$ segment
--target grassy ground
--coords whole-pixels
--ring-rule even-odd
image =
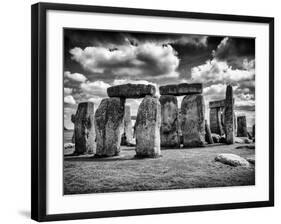
[[[64,160],[64,194],[107,192],[136,191],[151,190],[192,188],[215,187],[230,186],[255,185],[255,169],[253,165],[248,168],[244,167],[233,167],[219,163],[214,161],[215,156],[220,153],[233,153],[246,158],[254,156],[256,150],[249,148],[242,148],[236,149],[237,145],[218,145],[218,146],[184,149],[168,149],[162,150],[162,157],[155,159],[134,159],[135,154],[134,147],[123,147],[120,156],[111,158],[101,159],[94,159],[88,156],[84,156],[76,157],[66,156]],[[69,149],[65,154],[72,153]]]

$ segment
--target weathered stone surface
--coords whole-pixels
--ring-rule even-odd
[[[75,147],[75,144],[71,143],[65,143],[64,145],[64,149],[67,149]]]
[[[224,154],[220,154],[215,157],[215,161],[222,162],[220,163],[226,164],[232,166],[243,166],[247,167],[249,166],[249,162],[245,159],[237,155],[228,153],[222,153]]]
[[[195,94],[201,94],[203,89],[203,87],[202,83],[192,83],[190,84],[186,83],[182,83],[177,85],[172,85],[160,86],[159,90],[161,95],[172,95],[177,96]]]
[[[215,101],[210,101],[209,104],[209,108],[218,108],[226,106],[225,105],[225,100],[219,100]]]
[[[235,137],[234,140],[234,142],[240,144],[244,144],[245,142],[243,138],[239,137]]]
[[[224,110],[225,115],[224,122],[225,122],[226,142],[228,144],[233,144],[234,142],[234,102],[233,93],[233,89],[231,85],[228,85],[226,89],[225,108],[225,112]]]
[[[175,96],[169,95],[164,95],[160,97],[161,109],[161,126],[160,130],[161,138],[161,146],[164,147],[179,147],[180,139],[179,141],[178,130],[178,106],[177,99]]]
[[[124,130],[124,122],[125,104],[124,106],[125,100],[121,98],[113,97],[115,98],[107,98],[102,100],[95,114],[96,139],[97,144],[96,155],[98,157],[104,157],[115,156],[119,154],[120,150],[121,136]]]
[[[247,127],[246,116],[238,116],[237,119],[237,136],[240,137],[247,137]]]
[[[205,121],[205,139],[208,144],[213,144],[214,142],[212,137],[210,128],[206,120]]]
[[[95,139],[94,115],[94,103],[90,102],[81,102],[83,103],[79,103],[77,111],[75,117],[74,134],[75,132],[75,154],[95,153],[96,148]]]
[[[186,95],[182,101],[181,108],[181,117],[182,115],[181,127],[183,138],[183,145],[186,147],[192,147],[201,146],[205,144],[205,110],[204,97],[200,94],[196,94],[192,95]]]
[[[160,137],[161,115],[161,106],[159,101],[156,97],[146,96],[142,101],[139,107],[135,126],[136,144],[136,157],[156,157],[160,156],[161,152],[160,147]]]
[[[220,143],[221,139],[221,136],[217,134],[213,133],[211,135],[214,143]]]
[[[122,136],[122,138],[121,145],[133,145],[133,129],[131,117],[131,110],[130,106],[126,105],[125,107],[124,120],[124,132]]]
[[[71,117],[71,121],[75,126],[75,114],[72,114]],[[71,139],[72,143],[75,143],[75,129],[73,130],[72,141]]]
[[[142,98],[146,96],[146,95],[155,96],[156,90],[155,86],[151,85],[139,84],[132,84],[128,83],[130,84],[118,85],[110,87],[107,89],[107,93],[109,97],[113,97],[130,98]]]
[[[222,122],[222,114],[223,109],[219,107],[215,107],[217,108],[211,108],[210,111],[210,129],[212,133],[217,133],[215,134],[223,135],[224,133]]]

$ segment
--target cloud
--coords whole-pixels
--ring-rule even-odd
[[[176,70],[179,64],[179,59],[177,56],[177,52],[173,49],[171,45],[167,45],[163,46],[155,43],[146,42],[136,46],[129,44],[117,46],[116,48],[110,49],[100,46],[87,47],[83,50],[77,46],[69,51],[72,56],[72,59],[79,63],[85,70],[95,73],[104,73],[104,75],[110,73],[118,77],[138,76],[144,78],[155,77],[153,78],[166,77],[178,77],[178,73]]]
[[[64,74],[66,82],[67,81],[69,80],[82,83],[83,81],[84,83],[87,79],[83,74],[77,73],[70,73],[69,71],[65,71]]]
[[[255,73],[254,69],[246,70],[233,69],[232,67],[227,64],[227,62],[223,61],[219,61],[215,59],[207,61],[205,64],[195,67],[193,67],[191,71],[191,80],[194,82],[201,82],[208,85],[209,84],[223,83],[230,84],[236,84],[241,81],[245,81],[254,79]]]
[[[64,103],[71,104],[73,105],[77,103],[76,102],[72,95],[67,95],[69,96],[65,96],[64,99]]]
[[[71,88],[64,88],[64,94],[66,95],[70,95],[71,94],[73,89]]]
[[[93,97],[94,96],[106,97],[107,95],[107,87],[108,89],[111,85],[100,80],[101,81],[97,81],[91,82],[81,83],[80,87],[81,87],[82,92]]]
[[[245,68],[245,62],[249,61],[251,63],[255,61],[251,60],[255,58],[255,39],[251,38],[234,38],[224,37],[226,38],[222,39],[216,50],[213,50],[212,54],[215,59],[225,61],[231,66],[234,68],[239,69],[248,69],[247,66]],[[249,66],[253,67],[254,63]]]

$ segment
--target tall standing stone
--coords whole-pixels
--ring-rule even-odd
[[[75,143],[75,128],[74,128],[72,137],[71,142],[74,143]],[[71,117],[71,121],[74,125],[75,127],[75,114],[72,114]]]
[[[81,102],[83,103],[79,103],[74,122],[75,124],[74,132],[75,134],[75,154],[95,153],[96,149],[95,138],[94,115],[94,103],[90,102]]]
[[[213,138],[212,137],[210,128],[207,122],[207,120],[205,120],[205,139],[208,144],[214,144]]]
[[[248,137],[247,130],[246,116],[238,116],[237,119],[237,136],[240,137]]]
[[[228,85],[226,89],[225,108],[225,119],[224,117],[225,125],[226,143],[229,144],[233,144],[234,142],[234,105],[233,90],[231,85]]]
[[[219,108],[210,108],[210,129],[212,133],[217,133],[215,134],[223,135],[224,133],[222,122],[222,108],[218,107]]]
[[[161,106],[159,100],[155,97],[149,96],[147,95],[142,101],[139,107],[137,115],[135,127],[136,143],[136,157],[157,157],[161,155],[160,146],[160,136],[161,114]]]
[[[161,146],[164,147],[179,147],[178,125],[178,106],[177,99],[175,96],[171,95],[163,95],[160,97],[161,109],[161,126],[160,130],[161,136]]]
[[[123,141],[121,144],[124,145],[129,145],[133,144],[133,129],[131,117],[131,111],[130,106],[126,105],[125,107],[124,122],[124,132],[122,137]]]
[[[182,115],[181,127],[183,138],[183,145],[186,147],[190,147],[203,146],[205,143],[205,110],[204,97],[200,94],[195,94],[193,95],[189,95],[185,96],[182,102],[181,107],[181,117]]]
[[[106,157],[115,156],[119,154],[120,150],[121,136],[124,130],[124,124],[123,122],[125,109],[124,108],[125,99],[121,98],[114,97],[112,98],[107,98],[102,100],[95,114],[96,139],[97,145],[96,156],[101,157]]]

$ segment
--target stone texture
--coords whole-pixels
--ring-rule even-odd
[[[155,96],[156,90],[155,86],[151,85],[139,84],[132,84],[128,83],[130,84],[118,85],[110,87],[107,89],[107,93],[109,97],[113,97],[130,98],[142,98],[146,96],[146,95]]]
[[[221,141],[221,136],[217,134],[213,133],[211,135],[214,143],[220,143]]]
[[[161,146],[164,147],[179,147],[180,141],[178,134],[178,106],[177,99],[175,96],[171,95],[163,95],[160,97],[161,109],[161,126],[160,130],[161,138]]]
[[[233,93],[233,89],[231,85],[228,85],[226,89],[225,108],[225,113],[224,111],[225,116],[224,120],[225,124],[226,143],[229,144],[233,144],[234,142],[234,102]]]
[[[130,146],[128,145],[133,145],[133,129],[131,117],[131,110],[130,106],[126,105],[125,107],[124,120],[124,132],[122,136],[122,138],[121,145],[125,145]]]
[[[221,154],[220,154],[215,157],[215,161],[221,162],[221,163],[236,167],[237,166],[242,166],[247,167],[249,166],[249,162],[245,159],[237,155],[228,153],[223,153]]]
[[[237,119],[237,136],[240,137],[248,137],[247,132],[247,127],[246,116],[238,116]]]
[[[201,94],[203,89],[203,87],[202,83],[194,83],[190,84],[186,83],[182,83],[177,85],[172,85],[160,86],[159,90],[161,95],[172,95],[177,96],[195,94]]]
[[[106,157],[115,156],[119,154],[120,150],[121,136],[124,130],[124,122],[125,104],[124,106],[125,100],[121,98],[113,97],[115,98],[107,98],[102,100],[95,114],[96,139],[97,143],[96,156],[99,157]]]
[[[213,101],[209,102],[209,108],[218,108],[226,106],[225,105],[225,100],[216,100],[218,101]]]
[[[214,144],[213,138],[212,137],[210,128],[206,120],[205,121],[205,139],[208,144]]]
[[[71,117],[71,121],[75,126],[75,114],[72,114]],[[75,143],[75,129],[73,130],[72,141],[71,139],[72,143]]]
[[[161,155],[160,146],[160,136],[161,114],[161,106],[159,101],[156,97],[146,96],[142,101],[139,107],[137,115],[135,127],[136,143],[136,157],[157,157]]]
[[[94,115],[94,103],[90,102],[81,102],[83,103],[79,103],[78,108],[75,115],[74,134],[75,132],[75,154],[95,153],[96,148],[95,139]]]
[[[181,117],[182,115],[181,127],[183,138],[183,145],[186,147],[190,147],[203,146],[205,143],[205,110],[204,97],[200,94],[196,94],[192,95],[186,95],[182,101],[181,108]]]
[[[216,108],[210,108],[210,129],[212,133],[217,133],[215,134],[223,135],[224,133],[222,122],[222,114],[223,109],[219,107],[214,107]]]

